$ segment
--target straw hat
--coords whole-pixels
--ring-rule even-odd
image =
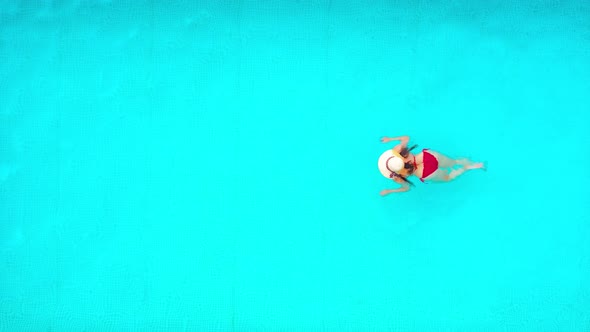
[[[378,164],[379,169],[382,175],[387,178],[393,178],[392,172],[397,173],[404,169],[404,160],[398,152],[392,149],[386,151],[379,157]]]

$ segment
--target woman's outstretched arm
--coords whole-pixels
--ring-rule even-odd
[[[381,191],[380,194],[381,196],[385,196],[389,194],[394,193],[406,192],[410,190],[410,188],[407,184],[403,184],[401,188],[395,189],[386,189]]]
[[[393,150],[399,152],[408,145],[410,139],[409,136],[400,136],[398,137],[394,137],[390,138],[388,137],[384,137],[380,140],[384,143],[386,143],[392,141],[400,141],[397,145],[393,147]]]
[[[391,141],[400,141],[399,145],[403,145],[406,146],[409,142],[410,139],[409,136],[400,136],[396,137],[385,137],[381,138],[381,142],[383,143],[387,143]]]

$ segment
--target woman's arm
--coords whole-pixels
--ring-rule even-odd
[[[384,137],[380,140],[384,143],[386,143],[392,141],[400,141],[397,145],[393,147],[393,150],[397,151],[399,153],[402,149],[406,147],[409,142],[409,136],[401,136],[397,137],[391,137],[393,138]]]
[[[380,194],[381,196],[385,196],[391,193],[397,193],[406,192],[410,190],[410,189],[409,185],[405,184],[403,184],[401,188],[395,189],[386,189],[381,191]]]
[[[410,139],[409,136],[399,136],[397,137],[385,137],[381,138],[381,142],[383,143],[387,143],[391,141],[400,141],[399,145],[406,146],[409,142]]]

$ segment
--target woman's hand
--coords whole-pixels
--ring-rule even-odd
[[[380,194],[381,196],[385,196],[395,191],[391,190],[389,190],[385,189],[381,191]]]
[[[410,187],[406,184],[404,184],[401,188],[395,189],[385,189],[380,192],[381,197],[382,196],[385,196],[392,193],[397,193],[406,192],[410,190]]]
[[[400,141],[400,145],[405,146],[408,144],[410,138],[408,137],[410,136],[400,136],[398,137],[382,137],[381,140],[382,143],[387,143],[391,141],[396,141],[396,140]]]

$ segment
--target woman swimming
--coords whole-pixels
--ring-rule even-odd
[[[408,148],[409,136],[392,137],[384,137],[380,140],[383,144],[392,141],[400,141],[400,143],[391,149],[384,152],[379,158],[378,165],[380,171],[382,175],[393,180],[403,186],[397,189],[387,189],[380,192],[382,196],[392,193],[408,191],[413,184],[406,178],[411,175],[417,176],[423,182],[427,181],[438,182],[448,182],[453,180],[468,170],[479,169],[485,169],[485,165],[481,162],[475,163],[465,158],[454,160],[439,153],[428,149],[424,149],[415,155],[410,152],[418,145]],[[457,165],[463,168],[451,169]]]

